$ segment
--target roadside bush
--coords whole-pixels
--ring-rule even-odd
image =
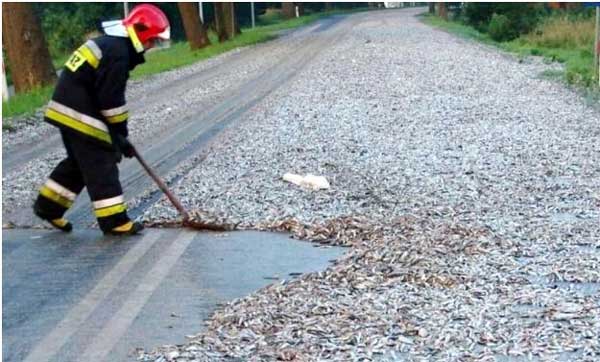
[[[505,40],[515,39],[518,35],[527,33],[534,29],[540,19],[546,12],[543,4],[539,3],[466,3],[464,11],[464,18],[466,23],[474,27],[481,32],[489,32],[492,20],[494,15],[501,16],[505,16],[512,31],[508,31],[511,37],[506,37]],[[507,27],[505,19],[499,18],[495,22],[495,32],[498,27]]]
[[[499,42],[511,40],[517,38],[519,34],[516,30],[512,25],[511,22],[506,15],[493,14],[488,28],[488,32],[491,38]]]
[[[51,55],[54,58],[72,52],[75,48],[79,46],[84,39],[86,34],[96,30],[100,20],[119,19],[122,15],[122,3],[37,3],[33,6],[40,18],[42,27],[46,38]]]
[[[99,30],[101,21],[123,19],[123,3],[90,2],[74,3],[70,2],[56,3],[43,2],[34,4],[34,8],[40,19],[52,58],[59,58],[69,54],[85,40],[87,34]],[[171,34],[173,41],[184,39],[184,32],[176,3],[154,3],[164,11],[171,24]],[[137,4],[129,3],[130,9]]]
[[[468,25],[472,26],[478,30],[478,31],[487,33],[489,23],[494,12],[494,4],[490,3],[467,3],[464,7],[463,12],[464,22]]]
[[[71,51],[81,44],[85,33],[94,29],[94,25],[86,27],[78,14],[73,14],[69,16],[62,16],[56,13],[48,13],[43,22],[43,26],[46,31],[46,38],[52,58],[54,58]]]

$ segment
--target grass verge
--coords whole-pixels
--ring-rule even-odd
[[[3,130],[12,130],[12,125],[5,120],[4,117],[16,115],[23,115],[32,113],[41,106],[47,103],[51,96],[54,87],[50,86],[49,87],[39,88],[29,92],[15,95],[10,98],[8,102],[2,101],[2,118],[3,116],[2,126]]]
[[[554,17],[549,18],[544,22],[533,32],[508,42],[495,42],[489,35],[482,33],[471,27],[458,22],[446,21],[436,16],[426,14],[422,16],[423,22],[462,37],[476,40],[522,56],[534,55],[541,56],[550,61],[557,61],[564,64],[565,70],[561,77],[570,84],[591,88],[597,88],[594,78],[593,59],[593,27],[591,19],[580,19],[576,21],[567,20],[566,18]]]
[[[427,24],[447,31],[453,34],[460,36],[464,38],[473,39],[491,45],[497,45],[498,43],[491,39],[489,35],[482,33],[471,27],[462,24],[457,22],[443,20],[443,19],[437,16],[426,13],[421,15],[422,21]]]
[[[173,44],[170,48],[151,52],[146,55],[146,63],[137,67],[131,74],[131,79],[139,79],[146,76],[181,67],[218,55],[236,48],[252,45],[276,38],[279,31],[298,27],[307,24],[324,17],[339,14],[361,11],[366,9],[353,9],[350,11],[344,10],[316,13],[288,20],[282,20],[279,13],[269,13],[264,17],[258,17],[258,24],[266,24],[251,28],[242,29],[242,34],[224,43],[219,43],[214,34],[209,34],[212,46],[195,51],[190,50],[187,42],[180,42]],[[38,108],[44,105],[50,99],[53,87],[48,87],[10,97],[8,102],[2,102],[2,118],[33,113]],[[55,67],[60,68],[68,56],[53,60]],[[3,129],[9,128],[10,124],[5,126],[3,120]]]

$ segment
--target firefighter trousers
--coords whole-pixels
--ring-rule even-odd
[[[46,182],[41,188],[34,206],[35,210],[45,219],[51,220],[63,217],[64,213],[69,209],[84,186],[87,187],[100,228],[105,232],[131,221],[128,217],[119,179],[119,171],[117,166],[120,156],[117,152],[96,144],[73,132],[66,130],[61,130],[62,139],[68,156],[58,164]]]

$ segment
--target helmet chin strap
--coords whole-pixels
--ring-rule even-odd
[[[133,45],[135,49],[139,54],[145,51],[144,47],[136,33],[133,26],[124,26],[122,20],[115,20],[113,21],[108,21],[102,22],[102,26],[103,30],[106,35],[119,37],[130,38]]]
[[[145,49],[143,45],[139,39],[132,25],[126,27],[129,37],[130,38],[135,49],[138,53],[141,53],[145,51]]]

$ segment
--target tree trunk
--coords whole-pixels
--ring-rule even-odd
[[[437,4],[438,10],[438,16],[445,20],[448,20],[448,13],[446,3],[442,2],[438,2]]]
[[[430,2],[428,3],[429,7],[429,14],[435,14],[435,4],[434,2]]]
[[[51,84],[55,81],[56,76],[44,36],[41,29],[40,21],[35,15],[30,3],[13,3],[2,3],[2,19],[3,43],[10,65],[12,78],[16,93],[28,91],[34,88]]]
[[[234,3],[230,2],[214,2],[215,14],[215,28],[219,38],[219,41],[222,42],[232,38],[236,35],[241,34],[239,24],[235,15],[235,8]]]
[[[324,7],[325,11],[329,11],[333,10],[333,6],[332,4],[334,3],[329,2],[325,2],[325,3]]]
[[[235,15],[235,4],[232,2],[224,2],[223,5],[224,22],[225,30],[229,39],[231,39],[237,35],[241,34],[241,32],[237,18]]]
[[[581,3],[573,2],[568,2],[566,3],[565,4],[565,9],[568,10],[574,10],[580,8],[582,6]]]
[[[290,2],[283,2],[282,5],[282,15],[284,19],[290,19],[295,18],[296,14],[295,13],[295,4]]]
[[[196,3],[180,2],[178,4],[179,11],[183,22],[186,37],[190,45],[190,49],[193,50],[200,49],[211,44],[199,15],[199,10]]]
[[[228,38],[228,34],[225,27],[225,17],[223,3],[221,2],[214,2],[214,12],[215,30],[218,36],[219,42],[225,42]]]

